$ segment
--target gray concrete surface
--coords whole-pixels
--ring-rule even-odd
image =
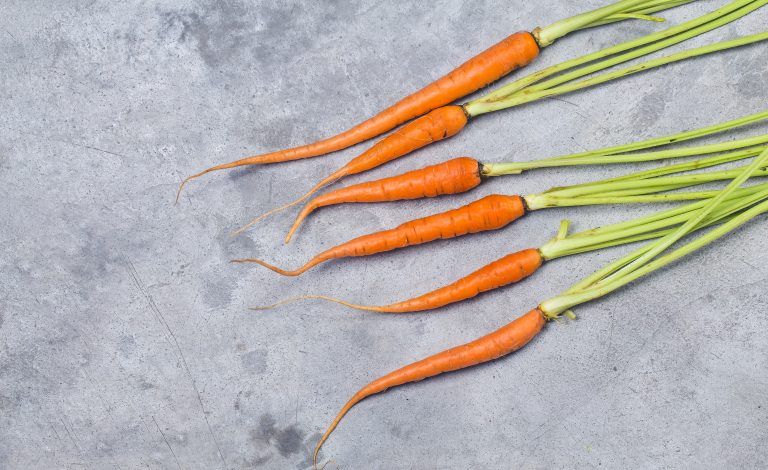
[[[233,257],[256,256],[294,267],[319,250],[348,238],[467,202],[492,192],[526,192],[628,171],[628,167],[542,171],[491,182],[471,194],[438,200],[327,209],[313,217],[290,247],[279,243],[295,212],[281,214],[235,240],[227,234],[256,214],[293,198],[316,179],[360,152],[366,144],[317,160],[216,174],[192,184],[177,207],[171,205],[179,179],[210,164],[323,137],[373,113],[514,30],[536,26],[597,5],[600,1],[438,1],[428,10],[423,2],[143,1],[113,2],[2,0],[0,8],[0,469],[307,468],[317,437],[351,393],[366,382],[405,363],[488,332],[624,252],[621,248],[552,263],[527,282],[434,313],[389,317],[352,312],[340,306],[308,301],[263,314],[246,309],[299,293],[325,293],[364,303],[387,302],[431,289],[507,253],[546,242],[566,216],[580,229],[649,212],[657,207],[606,207],[540,212],[502,231],[359,260],[330,263],[297,279],[284,279],[260,268],[227,264]],[[768,464],[768,284],[766,220],[760,219],[715,246],[600,301],[578,308],[579,321],[554,324],[522,352],[486,366],[391,391],[360,404],[342,424],[321,453],[334,469],[417,468],[765,468]],[[389,175],[466,154],[489,160],[540,158],[687,129],[763,110],[768,96],[768,48],[763,44],[689,62],[587,91],[482,118],[457,137],[347,182]],[[546,51],[533,70],[662,27],[634,22],[574,35]],[[690,43],[686,47],[763,30],[768,22],[766,9]],[[667,15],[675,23],[726,2],[702,1]]]

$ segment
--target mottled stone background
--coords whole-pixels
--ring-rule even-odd
[[[0,13],[0,469],[308,468],[311,447],[343,402],[362,384],[403,364],[492,330],[626,251],[614,249],[551,263],[531,280],[433,313],[390,317],[354,312],[339,306],[308,301],[262,314],[246,309],[299,293],[325,293],[364,303],[390,302],[444,284],[506,253],[544,243],[566,216],[580,229],[647,213],[659,207],[611,207],[542,211],[504,230],[360,260],[330,263],[294,280],[254,267],[227,264],[234,257],[259,256],[290,267],[347,238],[465,203],[492,192],[529,192],[629,171],[627,167],[543,171],[493,181],[472,193],[438,200],[330,208],[313,216],[290,247],[280,243],[295,212],[287,211],[234,240],[229,232],[262,211],[289,200],[363,149],[365,144],[316,160],[214,174],[190,185],[178,207],[171,204],[180,178],[211,164],[324,137],[366,117],[515,30],[534,27],[600,5],[603,1],[435,1],[271,1],[63,1],[1,0]],[[322,451],[332,469],[424,468],[765,468],[768,464],[768,242],[764,217],[714,246],[609,297],[578,308],[579,321],[553,324],[524,351],[495,363],[395,390],[358,405]],[[457,137],[342,184],[385,176],[466,154],[488,161],[540,158],[679,131],[764,110],[768,93],[768,46],[761,44],[649,72],[591,90],[484,117]],[[547,50],[529,71],[664,27],[657,24],[631,22],[573,35]],[[744,19],[674,50],[765,30],[768,14],[765,8]],[[726,1],[701,1],[667,14],[673,24],[721,5]]]

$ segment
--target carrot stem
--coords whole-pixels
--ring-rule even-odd
[[[737,0],[709,13],[679,25],[607,48],[545,68],[502,87],[474,101],[472,103],[497,101],[511,95],[546,78],[564,71],[627,51],[633,50],[652,43],[666,39],[721,18],[746,6],[750,6],[754,2],[751,0]],[[747,14],[754,10],[750,10],[742,13],[739,17]],[[632,56],[626,56],[629,61]],[[763,3],[755,7],[762,6]]]
[[[758,155],[767,148],[761,148],[759,152],[754,150],[726,154],[697,161],[674,165],[666,169],[641,172],[606,180],[571,186],[553,188],[538,194],[531,194],[524,197],[528,210],[536,210],[553,207],[565,207],[601,204],[615,204],[690,200],[714,197],[718,191],[706,191],[659,194],[665,192],[716,181],[734,179],[743,169],[738,168],[734,169],[673,176],[662,176],[714,164],[719,164]],[[762,167],[753,173],[752,177],[768,176],[768,170]],[[645,178],[650,174],[661,174],[651,178]]]
[[[696,225],[707,217],[711,213],[732,193],[752,176],[758,172],[760,168],[768,164],[768,150],[766,150],[731,181],[728,186],[721,191],[717,196],[713,198],[703,207],[697,211],[697,215],[682,226],[674,233],[654,243],[654,247],[648,252],[620,270],[601,281],[610,280],[623,277],[622,275],[631,273],[632,271],[662,252],[690,232]]]
[[[574,306],[587,302],[608,294],[641,277],[649,274],[670,264],[691,253],[708,245],[740,227],[759,215],[768,212],[768,201],[764,201],[731,218],[726,222],[707,233],[662,257],[639,268],[622,277],[603,284],[597,284],[593,287],[584,290],[572,289],[561,295],[543,302],[540,307],[549,318],[554,318],[567,311]],[[621,266],[625,268],[638,261],[651,252],[652,243],[651,243],[617,261],[574,287],[588,285],[587,281],[595,278],[599,274],[604,275],[608,272],[617,271]]]
[[[662,188],[674,189],[711,182],[732,179],[741,172],[743,168],[677,176],[664,176],[646,179],[614,181],[574,187],[556,188],[534,196],[538,199],[545,200],[551,196],[555,198],[566,199],[599,194],[602,195],[635,189],[645,189],[649,192],[655,192]],[[756,177],[768,175],[768,171],[759,168],[752,176]],[[532,210],[534,207],[529,206]]]
[[[670,218],[683,214],[687,214],[704,206],[708,200],[702,200],[696,202],[687,204],[683,206],[652,214],[651,215],[627,221],[596,228],[570,235],[570,238],[576,238],[623,230],[627,228],[647,225],[663,219]],[[729,196],[727,200],[729,202],[747,197],[752,197],[757,194],[768,189],[768,183],[764,183],[759,185],[739,189]],[[718,191],[712,191],[713,196]]]
[[[768,119],[768,110],[750,115],[726,122],[662,137],[595,150],[534,161],[522,162],[483,163],[483,176],[500,176],[512,174],[518,174],[528,170],[553,166],[551,162],[569,161],[580,161],[584,164],[602,164],[604,157],[668,145],[720,133],[759,122]],[[677,158],[678,153],[670,153],[668,158]]]
[[[664,256],[654,259],[678,241],[693,231],[700,224],[719,209],[732,193],[763,165],[768,164],[768,149],[759,156],[724,189],[695,212],[689,220],[672,232],[623,258],[613,263],[577,284],[563,294],[542,303],[541,307],[548,317],[556,317],[574,306],[605,295],[684,256],[689,253],[703,247],[747,222],[758,215],[768,211],[768,201],[764,201],[734,217],[717,228],[676,250]]]
[[[601,183],[615,182],[651,178],[687,171],[698,170],[757,156],[767,147],[754,147],[716,155],[698,160],[669,165],[602,180]],[[573,187],[588,186],[594,184],[593,182],[570,186]]]
[[[560,157],[530,162],[496,163],[484,164],[484,176],[498,176],[510,174],[517,174],[526,170],[570,166],[606,164],[637,163],[682,158],[697,155],[701,155],[743,149],[750,153],[757,153],[765,147],[753,147],[768,143],[768,134],[731,141],[700,146],[648,152],[593,156],[573,158],[564,158]]]
[[[560,38],[574,31],[594,26],[597,23],[605,21],[615,21],[629,18],[629,15],[638,15],[635,10],[651,8],[659,3],[655,1],[641,0],[623,0],[597,9],[570,17],[556,22],[548,26],[534,30],[534,36],[541,47],[545,47],[550,45]],[[663,9],[659,7],[656,11]]]
[[[652,238],[659,238],[669,235],[675,231],[671,227],[684,223],[690,219],[691,215],[702,208],[703,204],[693,204],[684,211],[675,211],[664,217],[658,217],[665,213],[657,214],[656,220],[648,222],[600,232],[589,231],[588,236],[577,234],[564,238],[555,238],[540,248],[543,258],[549,260],[618,245],[625,244]],[[694,230],[698,230],[716,223],[753,204],[768,197],[768,185],[762,185],[762,191],[755,192],[747,191],[725,198],[723,203],[696,224]]]
[[[569,93],[641,72],[684,60],[768,40],[768,31],[732,40],[726,41],[688,50],[651,60],[618,70],[576,82],[545,89],[538,88],[533,86],[519,92],[507,98],[492,102],[473,101],[464,106],[466,110],[471,116],[475,116],[532,102],[542,99]],[[762,0],[756,3],[766,4],[768,0]],[[649,49],[647,53],[654,52]],[[718,26],[722,23],[718,20]]]

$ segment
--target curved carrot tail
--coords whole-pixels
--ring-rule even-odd
[[[297,230],[301,224],[312,212],[322,206],[318,202],[318,198],[311,201],[303,207],[301,211],[296,218],[284,239],[284,244],[288,244]]]
[[[286,276],[297,276],[306,271],[304,267],[299,268],[295,270],[287,270],[277,267],[266,262],[265,261],[253,258],[245,258],[243,259],[236,259],[229,261],[232,263],[256,263],[277,273]]]
[[[254,258],[235,259],[230,261],[233,263],[256,263],[277,273],[286,276],[293,277],[298,276],[315,266],[328,259],[321,255],[315,257],[299,268],[292,270],[288,270],[277,267],[262,260]]]
[[[343,167],[322,180],[301,197],[289,203],[271,210],[253,219],[242,227],[236,230],[232,234],[233,237],[241,234],[262,220],[270,216],[283,211],[298,204],[299,204],[310,197],[325,186],[334,182],[340,178],[346,175],[346,167]]]
[[[391,388],[491,361],[507,355],[522,348],[541,332],[546,322],[545,314],[537,307],[506,325],[471,342],[449,349],[403,367],[373,381],[358,391],[344,406],[334,419],[317,444],[313,454],[313,461],[315,465],[320,448],[350,409],[365,398]]]
[[[386,312],[385,307],[366,306],[349,303],[340,299],[322,295],[306,295],[302,296],[298,296],[285,299],[274,304],[256,307],[252,307],[249,309],[258,311],[271,309],[301,300],[314,299],[318,299],[340,304],[344,306],[363,311],[380,312]]]
[[[476,187],[482,182],[481,173],[482,164],[476,160],[468,157],[459,157],[440,163],[394,176],[357,184],[329,192],[315,198],[305,206],[295,220],[285,239],[287,244],[305,218],[316,209],[332,205],[346,203],[365,203],[417,199],[465,192]]]
[[[217,165],[206,169],[198,173],[185,178],[181,183],[177,191],[175,202],[177,204],[181,193],[186,184],[190,181],[211,172],[220,170],[229,169],[241,166],[252,164],[254,157],[248,157],[236,161]]]
[[[215,166],[186,179],[179,188],[178,195],[186,182],[212,171],[232,168],[245,165],[276,163],[319,156],[344,149],[382,134],[410,120],[455,101],[491,83],[534,60],[539,55],[539,46],[530,32],[519,32],[511,35],[460,65],[449,73],[396,103],[373,117],[337,135],[311,144],[280,151],[244,158],[234,162]]]
[[[361,391],[355,394],[344,406],[334,419],[318,442],[313,453],[313,464],[316,469],[317,467],[317,456],[322,446],[336,428],[345,415],[351,410],[351,408],[364,399],[373,394],[365,394]]]

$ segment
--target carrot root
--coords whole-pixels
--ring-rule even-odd
[[[302,300],[315,299],[323,300],[335,303],[358,310],[377,312],[386,312],[386,310],[382,310],[382,307],[364,306],[355,304],[333,297],[322,295],[306,295],[302,296],[298,296],[289,298],[270,305],[264,306],[252,307],[249,309],[259,311],[268,310],[291,303]]]
[[[244,259],[236,259],[229,261],[232,263],[244,264],[245,263],[253,263],[258,264],[275,272],[282,275],[292,277],[297,276],[304,272],[308,269],[303,267],[295,270],[289,270],[283,269],[268,263],[262,260],[253,258],[246,258]]]

